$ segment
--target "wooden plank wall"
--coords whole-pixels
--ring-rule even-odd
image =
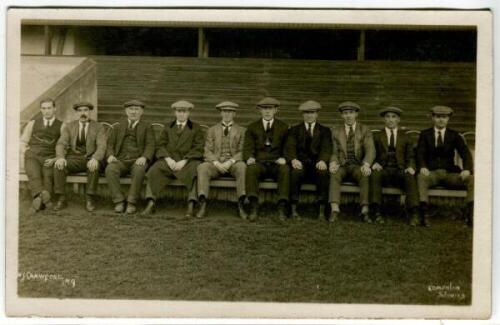
[[[259,117],[254,104],[264,96],[270,95],[280,100],[282,104],[279,114],[280,118],[291,124],[302,120],[296,108],[303,101],[313,99],[321,102],[324,108],[320,116],[320,121],[330,126],[342,122],[336,108],[341,101],[354,100],[364,107],[359,118],[374,128],[383,125],[376,112],[385,105],[398,105],[406,111],[401,125],[410,129],[423,129],[430,125],[429,108],[436,104],[450,105],[456,112],[449,125],[462,132],[475,130],[475,97],[476,69],[474,63],[377,61],[342,61],[209,58],[176,58],[105,56],[92,56],[97,63],[99,120],[112,122],[124,114],[121,105],[125,100],[133,98],[144,100],[147,105],[145,117],[150,122],[164,122],[174,117],[169,105],[179,99],[185,99],[193,102],[196,106],[191,118],[202,124],[211,125],[219,121],[219,115],[213,106],[224,99],[238,102],[241,108],[236,119],[244,125]]]

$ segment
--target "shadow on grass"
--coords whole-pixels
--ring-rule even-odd
[[[436,208],[430,229],[409,227],[397,207],[391,207],[386,225],[363,224],[357,219],[356,206],[344,206],[340,221],[334,226],[316,218],[314,205],[299,206],[303,219],[281,222],[275,217],[275,205],[263,204],[258,221],[251,224],[238,218],[236,204],[210,201],[206,219],[183,219],[186,202],[162,201],[154,215],[146,218],[139,215],[117,215],[112,210],[112,204],[103,200],[97,201],[98,210],[92,214],[85,211],[83,197],[70,198],[69,208],[61,212],[43,211],[36,214],[29,214],[29,198],[22,198],[19,220],[19,295],[26,297],[148,299],[303,302],[412,304],[471,304],[472,231],[450,217],[449,210]]]

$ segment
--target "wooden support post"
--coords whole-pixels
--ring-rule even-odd
[[[364,61],[365,59],[365,30],[360,30],[359,43],[357,54],[357,60],[360,61]]]
[[[205,32],[203,28],[199,28],[198,31],[198,57],[201,58],[207,58],[209,53],[209,44]]]
[[[51,55],[51,42],[52,40],[50,26],[46,25],[44,27],[44,39],[45,43],[44,52],[45,55]]]

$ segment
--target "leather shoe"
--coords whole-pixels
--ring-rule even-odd
[[[126,214],[135,214],[136,212],[136,208],[135,204],[131,203],[127,203]]]
[[[385,220],[383,216],[380,212],[377,212],[375,215],[375,223],[382,224],[386,223],[385,222]]]
[[[204,218],[206,214],[206,207],[207,203],[206,200],[202,200],[200,203],[200,206],[198,211],[196,215],[197,218]]]
[[[338,211],[332,211],[328,219],[328,222],[334,224],[332,223],[336,223],[338,221],[339,213]]]
[[[95,211],[95,206],[92,198],[91,197],[87,197],[86,200],[86,209],[88,212],[92,212]]]
[[[119,213],[123,213],[125,209],[125,206],[123,200],[122,202],[117,203],[114,208],[114,212]]]
[[[143,216],[147,216],[153,214],[155,211],[155,204],[154,200],[150,199],[149,199],[145,209],[142,211],[141,215]]]
[[[291,207],[291,218],[294,219],[299,219],[302,217],[298,214],[297,210],[297,206],[296,204],[292,204]]]
[[[67,207],[67,202],[65,197],[64,196],[60,196],[53,209],[54,211],[58,211],[62,210]]]
[[[409,224],[410,226],[414,227],[418,226],[419,222],[418,214],[414,213],[411,216]]]
[[[34,210],[36,212],[40,210],[41,210],[42,206],[42,200],[41,195],[39,195],[35,197],[32,202],[32,207]]]
[[[361,218],[364,223],[371,223],[373,222],[370,217],[369,214],[365,213],[360,213],[359,217]]]
[[[41,194],[42,202],[45,207],[45,208],[50,209],[52,208],[51,196],[49,192],[45,190],[41,192]]]
[[[185,216],[185,218],[191,218],[193,216],[194,210],[194,203],[193,201],[189,201],[188,203],[187,210]]]
[[[239,217],[244,220],[247,220],[248,216],[244,208],[244,203],[241,201],[238,202],[238,207]]]

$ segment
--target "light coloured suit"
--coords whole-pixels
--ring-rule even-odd
[[[232,159],[235,161],[229,169],[228,174],[236,178],[236,187],[238,199],[245,195],[245,179],[246,165],[242,160],[242,156],[245,128],[234,123],[231,126],[228,134],[230,147],[230,158],[228,159],[222,157],[223,126],[221,122],[208,129],[207,133],[204,149],[204,163],[200,164],[197,171],[198,174],[197,183],[198,196],[203,196],[208,197],[211,178],[217,178],[223,175],[214,165],[215,161],[223,162],[226,160]]]
[[[348,164],[347,157],[347,136],[344,124],[338,127],[332,128],[333,146],[333,151],[329,162],[337,162],[340,166],[337,172],[331,175],[329,193],[329,201],[332,203],[340,203],[340,188],[343,180],[347,175],[357,182],[360,187],[360,204],[365,205],[369,204],[369,177],[361,175],[360,167],[365,163],[371,166],[375,158],[375,148],[371,130],[366,126],[356,121],[356,126],[354,132],[354,149],[355,157],[358,162],[357,164]]]

